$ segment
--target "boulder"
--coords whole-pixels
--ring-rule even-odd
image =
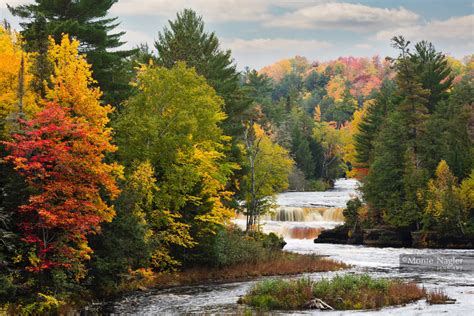
[[[322,231],[319,235],[314,241],[316,243],[329,243],[342,244],[346,244],[348,243],[349,235],[349,228],[344,225],[340,225],[342,226],[338,226],[333,229],[327,230]]]

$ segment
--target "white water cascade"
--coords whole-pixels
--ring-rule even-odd
[[[332,228],[343,223],[344,219],[342,212],[345,206],[347,201],[357,195],[356,191],[357,181],[350,179],[349,180],[341,179],[336,181],[334,189],[324,192],[288,192],[280,194],[277,199],[278,207],[260,218],[260,224],[262,225],[263,231],[267,233],[272,232],[282,236],[286,239],[315,239],[323,230]],[[241,227],[245,229],[245,217],[239,216],[233,221]]]

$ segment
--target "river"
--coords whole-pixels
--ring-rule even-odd
[[[401,272],[398,268],[399,254],[460,254],[474,256],[474,250],[413,249],[399,248],[374,248],[362,246],[327,244],[314,244],[313,239],[321,230],[333,227],[342,223],[342,210],[347,200],[357,195],[357,181],[341,179],[337,181],[334,189],[326,192],[291,192],[280,194],[277,201],[279,206],[274,214],[266,216],[261,221],[264,231],[282,234],[287,242],[284,250],[294,252],[319,254],[351,264],[353,268],[336,273],[368,273],[372,276],[381,277],[401,278],[418,282],[428,289],[443,289],[448,295],[456,300],[456,304],[444,305],[428,305],[424,300],[404,306],[386,308],[379,311],[369,311],[323,312],[332,315],[362,314],[367,315],[447,315],[474,315],[474,272],[447,273],[418,271],[414,272]],[[195,286],[187,286],[128,295],[113,304],[112,308],[116,314],[136,314],[143,315],[196,313],[215,314],[232,314],[245,309],[235,303],[254,283],[255,281]],[[331,272],[302,274],[313,279],[328,278],[336,274]],[[316,313],[316,311],[301,311],[293,314],[301,314]],[[235,219],[236,224],[243,225],[243,219]]]

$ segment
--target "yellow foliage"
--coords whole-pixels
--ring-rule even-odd
[[[61,306],[65,304],[65,302],[56,298],[53,296],[41,293],[37,293],[38,297],[37,301],[28,305],[24,306],[21,311],[21,315],[41,315],[56,314]]]
[[[264,74],[276,81],[280,81],[283,77],[291,72],[292,68],[292,64],[290,59],[283,59],[271,65],[267,66],[263,68],[259,71],[259,74],[263,75]]]
[[[474,209],[474,168],[471,172],[470,176],[463,180],[461,184],[460,191],[461,199],[464,206],[466,210]]]
[[[48,100],[53,101],[61,105],[72,109],[77,116],[81,117],[99,127],[105,127],[109,120],[108,116],[114,109],[109,105],[102,106],[99,101],[102,94],[99,88],[95,86],[96,82],[92,77],[91,65],[88,64],[84,55],[79,54],[78,50],[79,46],[79,41],[69,39],[68,35],[63,35],[60,43],[56,44],[53,38],[49,39],[48,59],[53,66],[53,72],[51,78],[52,88],[46,87],[46,96]]]
[[[343,77],[339,75],[337,75],[330,80],[327,85],[327,90],[328,96],[333,97],[335,101],[342,101],[342,100],[346,87],[345,81]]]
[[[362,121],[367,110],[367,108],[371,106],[372,102],[373,101],[369,100],[364,107],[355,111],[353,115],[353,120],[349,122],[341,128],[341,136],[343,144],[343,157],[344,161],[350,162],[354,166],[356,166],[356,154],[355,141],[354,139],[355,135],[358,131],[358,126]],[[347,177],[354,177],[358,176],[357,172],[357,168],[353,168],[351,171],[347,172]]]
[[[21,40],[18,34],[6,30],[0,25],[0,120],[3,120],[19,110],[18,105],[18,90],[20,66],[23,57],[24,63],[24,82],[23,109],[26,114],[30,115],[38,111],[39,108],[36,101],[36,95],[30,88],[30,83],[33,78],[29,71],[32,60],[32,56],[22,51],[21,46]],[[5,131],[0,131],[1,134]]]
[[[321,110],[319,105],[318,104],[315,108],[314,112],[314,116],[313,117],[315,122],[320,122],[321,120]]]

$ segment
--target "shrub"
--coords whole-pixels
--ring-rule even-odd
[[[205,239],[200,240],[197,247],[191,250],[197,255],[188,255],[185,262],[188,267],[199,265],[218,267],[223,267],[245,263],[255,263],[268,260],[271,257],[278,251],[282,249],[285,244],[284,239],[272,233],[266,234],[258,232],[249,235],[236,226],[232,225],[227,227],[220,227],[214,235],[209,236]]]
[[[325,191],[331,188],[332,187],[331,183],[326,182],[321,180],[315,180],[310,182],[310,187],[312,191]]]
[[[359,198],[348,200],[346,208],[343,210],[343,214],[345,219],[345,224],[351,227],[355,226],[356,224],[359,220],[358,216],[359,212],[359,210],[362,206],[362,203]]]
[[[453,301],[453,300],[444,293],[444,291],[437,289],[435,289],[427,294],[427,302],[430,304],[444,304]]]
[[[267,280],[257,283],[246,297],[243,302],[249,305],[260,307],[263,309],[278,309],[289,310],[296,309],[306,304],[312,297],[312,281],[308,278],[301,278],[303,279],[291,280],[288,281],[279,279]]]

